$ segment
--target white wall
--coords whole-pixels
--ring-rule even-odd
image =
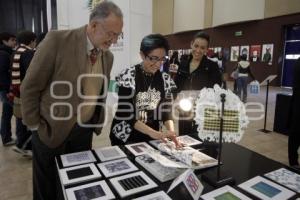
[[[146,35],[152,33],[152,0],[112,0],[122,9],[124,17],[124,25],[123,30],[124,34],[123,45],[123,49],[112,47],[111,49],[115,56],[114,64],[111,75],[111,78],[114,79],[115,75],[125,68],[137,63],[141,61],[139,54],[139,50],[141,39]],[[76,28],[88,23],[89,14],[90,12],[87,7],[87,0],[57,0],[58,16],[58,29],[69,29]]]
[[[227,1],[221,0],[214,0],[213,3],[213,26],[216,26],[229,23],[239,22],[251,20],[263,19],[264,17],[265,0],[225,0]]]
[[[196,30],[203,29],[204,27],[204,16],[205,0],[174,0],[174,19],[173,32],[179,32],[183,31]]]
[[[143,37],[151,33],[152,33],[152,0],[130,0],[130,54],[130,65],[137,64],[135,63],[141,62],[141,59],[139,54],[140,48],[140,44]]]

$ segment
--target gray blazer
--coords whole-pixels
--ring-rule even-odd
[[[23,123],[29,127],[38,126],[38,133],[39,137],[44,144],[51,148],[55,148],[62,144],[69,134],[72,128],[77,121],[77,110],[78,106],[83,100],[77,95],[77,80],[80,75],[85,73],[87,58],[86,48],[87,44],[86,26],[77,29],[58,31],[53,31],[49,32],[44,40],[39,46],[31,62],[21,86],[21,95]],[[102,53],[103,73],[108,79],[108,84],[113,61],[113,55],[109,50]],[[95,117],[98,123],[102,123],[104,119],[104,111],[98,108]],[[73,115],[70,116],[69,107],[65,105],[52,107],[55,103],[66,103],[73,108]],[[66,81],[72,84],[72,90],[65,84],[57,84],[53,85],[54,81]],[[51,113],[56,117],[65,118],[69,115],[69,119],[59,120],[51,118]],[[96,128],[95,133],[100,134],[102,128]],[[51,95],[51,84],[52,86],[54,95]],[[105,102],[105,98],[99,101]],[[70,97],[66,96],[71,93]],[[62,98],[57,98],[57,96]]]

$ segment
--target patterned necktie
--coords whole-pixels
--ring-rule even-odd
[[[89,57],[90,57],[91,64],[94,65],[97,59],[98,53],[99,55],[99,50],[97,48],[93,48],[95,49],[92,49]]]

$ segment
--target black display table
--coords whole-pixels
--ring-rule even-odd
[[[270,159],[252,151],[241,146],[233,143],[224,143],[222,153],[222,170],[235,179],[235,183],[232,187],[240,191],[248,196],[253,199],[257,199],[257,198],[245,192],[237,187],[237,185],[259,175],[262,176],[267,173],[280,168],[287,168],[292,171],[297,172],[282,164],[276,161]],[[167,192],[172,182],[173,181],[169,181],[164,183],[159,182],[156,178],[149,173],[134,160],[135,157],[123,146],[119,147],[128,155],[128,159],[130,159],[140,170],[145,172],[152,180],[156,182],[160,186],[154,189],[124,198],[125,199],[130,199],[142,196],[158,191],[162,190]],[[193,148],[199,149],[203,152],[215,158],[216,158],[217,154],[217,144],[211,143],[204,143]],[[201,179],[201,174],[210,170],[214,170],[215,166],[207,169],[197,170],[194,172],[198,177],[201,181],[204,186],[203,194],[216,189]],[[186,200],[190,198],[187,198],[186,190],[182,190],[178,189],[169,195],[173,198],[171,199]],[[100,180],[106,180],[111,189],[118,199],[120,199],[114,189],[110,184],[103,176]],[[59,158],[57,158],[57,164],[58,168],[62,168],[62,164]],[[299,193],[291,199],[295,199],[300,197]],[[89,182],[94,182],[98,180],[96,180]],[[96,162],[100,162],[99,160]],[[63,189],[67,189],[62,187]]]
[[[273,130],[275,132],[281,133],[287,135],[288,135],[288,126],[287,128],[288,123],[288,119],[290,103],[292,95],[291,94],[287,94],[279,93],[276,97],[276,101],[275,112]]]

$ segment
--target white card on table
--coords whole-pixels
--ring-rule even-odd
[[[62,163],[63,167],[67,167],[77,165],[89,163],[94,162],[96,162],[96,160],[93,154],[90,150],[86,151],[78,152],[74,153],[66,154],[60,156],[61,158]]]
[[[147,149],[153,149],[152,147],[145,142],[139,142],[141,143],[136,143],[125,145],[126,148],[135,156],[143,155],[143,154],[147,153],[146,150]]]
[[[111,147],[107,147],[99,148],[95,149],[95,151],[97,155],[101,161],[107,161],[116,159],[123,158],[127,157],[125,153],[117,146],[109,146]]]
[[[204,200],[208,200],[225,199],[244,200],[251,200],[251,198],[250,198],[238,191],[231,187],[227,185],[223,187],[222,187],[208,193],[201,196],[202,199]]]

